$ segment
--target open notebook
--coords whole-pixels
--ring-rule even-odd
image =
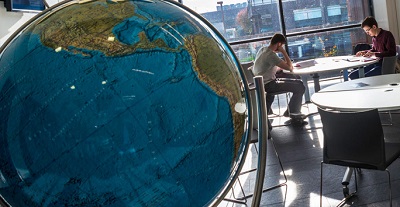
[[[376,60],[376,58],[374,57],[360,57],[352,56],[354,57],[350,57],[343,60],[345,60],[351,62],[357,62],[355,61],[366,62]]]

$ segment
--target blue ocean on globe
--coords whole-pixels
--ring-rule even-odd
[[[239,64],[232,50],[216,31],[201,17],[175,2],[159,0],[90,1],[65,1],[39,14],[10,38],[0,50],[0,195],[12,206],[204,206],[213,202],[221,192],[225,191],[238,165],[242,162],[246,137],[245,115],[234,111],[234,105],[244,99]]]

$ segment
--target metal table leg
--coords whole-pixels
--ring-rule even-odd
[[[314,84],[314,88],[315,92],[318,92],[320,89],[319,77],[320,77],[318,73],[314,73],[313,76]]]
[[[364,68],[365,67],[361,67],[358,69],[359,77],[360,78],[361,78],[365,77]]]

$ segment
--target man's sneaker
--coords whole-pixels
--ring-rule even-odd
[[[307,116],[305,114],[299,113],[291,113],[290,116],[291,119],[305,119]]]
[[[300,113],[290,113],[290,116],[288,110],[286,110],[283,115],[283,116],[293,118],[291,119],[296,118],[301,118],[303,119],[307,117],[307,116],[299,112]]]
[[[299,113],[297,114],[291,114],[290,119],[291,117],[291,124],[294,126],[301,126],[306,125],[309,123],[303,120],[306,118],[306,115]]]
[[[303,126],[308,124],[308,122],[303,120],[304,119],[292,119],[290,120],[291,124],[291,125],[296,126]]]

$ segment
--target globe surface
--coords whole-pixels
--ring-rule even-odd
[[[35,17],[33,21],[16,34],[0,52],[0,195],[13,206],[207,206],[224,188],[240,162],[246,133],[244,115],[234,111],[234,105],[242,99],[240,67],[232,51],[219,34],[200,17],[177,3],[159,0],[115,1],[68,1],[55,6]]]

